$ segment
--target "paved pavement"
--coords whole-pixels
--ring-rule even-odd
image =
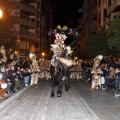
[[[58,97],[52,98],[50,96],[50,91],[51,91],[50,87],[50,83],[49,81],[41,80],[39,83],[39,88],[37,89],[30,88],[26,90],[26,92],[20,95],[19,99],[17,98],[10,103],[4,110],[0,112],[0,120],[99,120],[99,119],[90,107],[86,103],[79,93],[79,91],[84,92],[84,91],[85,90],[81,91],[81,86],[80,81],[78,82],[72,82],[72,86],[70,90],[70,91],[67,92],[63,90],[63,92],[62,97]]]
[[[106,90],[105,91],[99,90],[90,91],[89,89],[91,85],[89,84],[91,83],[87,83],[84,81],[73,81],[71,82],[71,86],[72,86],[68,92],[64,91],[64,86],[63,88],[63,92],[62,97],[58,97],[52,98],[50,96],[50,81],[40,80],[39,83],[39,89],[27,88],[25,93],[25,88],[21,94],[17,93],[5,101],[9,101],[9,105],[8,104],[4,104],[0,104],[0,108],[2,105],[2,109],[4,107],[4,111],[0,111],[0,120],[120,120],[120,97],[116,98],[115,99],[114,93]],[[9,107],[5,107],[5,106],[6,105]]]
[[[91,85],[89,84],[91,83],[87,83],[84,81],[78,81],[80,82],[75,81],[77,82],[72,82],[72,85],[77,92],[84,100],[95,113],[99,118],[101,120],[120,120],[120,97],[116,98],[115,99],[115,94],[112,92],[107,90],[103,91],[101,90],[97,91],[99,90],[90,91],[89,89]]]

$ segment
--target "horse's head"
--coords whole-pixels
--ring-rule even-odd
[[[66,51],[67,49],[67,54],[71,55],[73,51],[72,51],[70,46],[65,47]]]

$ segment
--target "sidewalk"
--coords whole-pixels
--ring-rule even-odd
[[[16,99],[19,99],[25,92],[29,87],[25,87],[15,93],[11,95],[7,98],[1,101],[0,104],[0,112],[10,104]]]

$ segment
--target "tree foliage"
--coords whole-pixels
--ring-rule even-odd
[[[120,18],[118,18],[111,20],[108,24],[109,26],[107,30],[106,29],[107,33],[107,39],[108,47],[111,49],[118,51],[120,51]]]
[[[107,29],[104,27],[100,27],[99,30],[96,31],[96,35],[88,35],[85,40],[85,45],[84,49],[78,52],[78,55],[81,59],[81,57],[86,58],[84,57],[88,58],[86,59],[93,58],[98,55],[101,54],[107,56],[111,56],[109,55],[116,57],[120,57],[120,18],[117,18],[112,20],[108,23],[108,27]]]
[[[89,58],[90,57],[94,57],[100,54],[105,55],[107,51],[107,44],[106,35],[105,28],[101,28],[100,31],[96,31],[96,35],[92,35],[88,36],[85,42],[85,46],[86,52]]]

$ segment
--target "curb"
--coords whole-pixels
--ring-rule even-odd
[[[12,101],[16,100],[14,99],[19,99],[20,96],[26,92],[26,90],[30,87],[25,87],[23,88],[12,95],[6,99],[1,102],[0,105],[0,112],[10,104],[12,103]]]

